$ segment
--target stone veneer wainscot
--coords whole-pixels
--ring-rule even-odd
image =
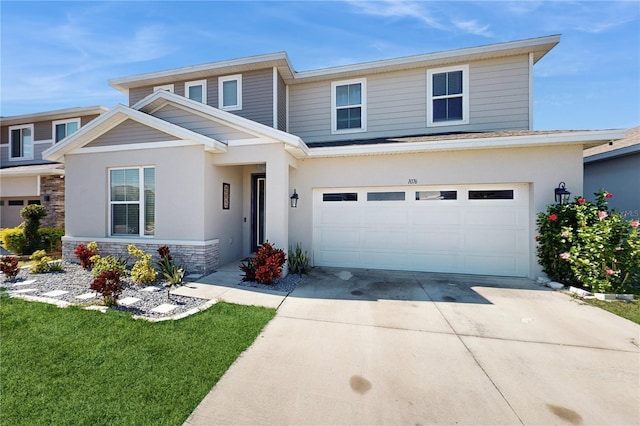
[[[138,248],[153,256],[152,262],[155,266],[159,256],[157,252],[158,248],[165,245],[169,247],[171,256],[176,264],[182,266],[187,273],[198,273],[203,274],[215,271],[219,266],[219,239],[206,241],[201,244],[190,244],[186,242],[173,243],[169,242],[158,242],[151,240],[145,240],[133,239],[129,241],[121,239],[114,240],[106,239],[82,239],[63,237],[62,252],[64,260],[68,262],[79,263],[79,259],[73,253],[78,244],[87,244],[92,241],[97,242],[100,256],[120,256],[124,258],[129,257],[131,265],[136,259],[129,255],[127,248],[129,244],[133,244]]]

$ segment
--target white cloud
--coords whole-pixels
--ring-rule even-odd
[[[483,25],[479,24],[476,20],[472,20],[462,21],[454,20],[453,23],[458,29],[470,34],[482,36],[487,37],[494,37],[493,33],[489,31],[490,25]]]
[[[442,30],[446,30],[447,26],[435,18],[425,9],[421,3],[413,1],[390,0],[376,1],[360,1],[350,0],[349,3],[358,9],[360,13],[376,16],[392,18],[413,18],[425,24],[429,27]]]

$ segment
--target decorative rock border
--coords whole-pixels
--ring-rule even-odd
[[[589,299],[593,299],[593,298],[604,301],[612,301],[617,300],[634,301],[634,294],[621,294],[599,293],[592,293],[586,290],[572,286],[569,286],[568,291],[582,298]],[[565,289],[565,286],[561,283],[553,281],[545,277],[538,277],[536,281],[539,285],[548,287],[557,290]]]

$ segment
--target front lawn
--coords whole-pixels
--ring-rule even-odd
[[[632,302],[618,301],[603,301],[595,299],[585,299],[585,302],[603,309],[634,322],[640,325],[640,302],[636,300]]]
[[[0,301],[0,425],[82,424],[101,425],[128,424],[181,425],[239,355],[250,346],[262,329],[276,315],[273,309],[219,303],[204,311],[181,320],[152,323],[142,320],[132,320],[130,316],[114,311],[104,314],[73,307],[61,309],[51,305],[8,298],[5,294]]]

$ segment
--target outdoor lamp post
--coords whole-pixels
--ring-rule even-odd
[[[297,208],[297,207],[299,196],[294,188],[294,191],[291,197],[290,198],[291,207],[293,208]]]
[[[557,188],[554,189],[556,203],[561,204],[568,202],[571,194],[571,192],[567,190],[565,186],[565,182],[560,182]]]

